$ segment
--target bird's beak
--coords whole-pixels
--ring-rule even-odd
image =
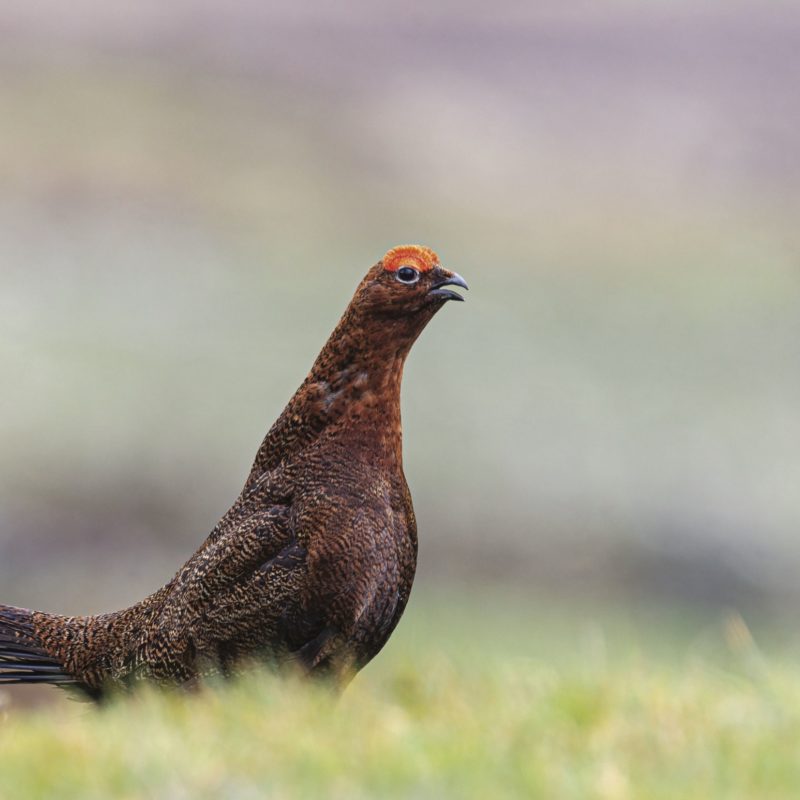
[[[441,273],[442,278],[434,283],[427,293],[428,296],[451,300],[463,301],[465,299],[456,292],[443,288],[447,286],[458,286],[468,291],[468,286],[465,280],[457,273],[437,268],[437,272]]]

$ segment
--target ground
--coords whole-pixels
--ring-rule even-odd
[[[8,710],[0,728],[0,798],[254,798],[266,797],[387,798],[472,798],[501,797],[584,798],[796,798],[800,780],[800,669],[787,657],[768,656],[756,645],[747,623],[733,612],[701,625],[671,614],[672,623],[629,612],[608,623],[571,611],[549,614],[509,598],[469,604],[427,598],[413,607],[394,641],[339,699],[326,690],[257,672],[232,685],[210,686],[195,695],[144,692],[100,709],[66,701],[33,712]]]

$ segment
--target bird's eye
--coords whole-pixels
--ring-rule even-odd
[[[404,266],[399,268],[397,271],[397,279],[401,282],[408,284],[416,283],[419,279],[419,271],[411,267]]]

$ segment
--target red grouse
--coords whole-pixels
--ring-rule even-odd
[[[442,268],[434,251],[418,245],[393,248],[368,272],[307,377],[263,441],[240,496],[197,551],[166,586],[128,609],[103,615],[70,617],[0,605],[0,683],[48,683],[76,686],[97,699],[109,688],[128,686],[139,679],[188,685],[204,675],[231,675],[243,662],[259,660],[275,665],[295,664],[308,673],[343,682],[378,653],[398,623],[409,598],[416,567],[417,533],[412,503],[402,467],[400,391],[404,363],[411,347],[428,322],[447,301],[463,299],[450,286],[468,287],[460,275]]]

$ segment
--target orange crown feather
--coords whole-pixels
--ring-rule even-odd
[[[427,247],[416,245],[402,245],[389,250],[382,259],[382,264],[387,271],[395,271],[404,266],[414,267],[421,272],[427,272],[439,265],[439,259],[436,253]]]

